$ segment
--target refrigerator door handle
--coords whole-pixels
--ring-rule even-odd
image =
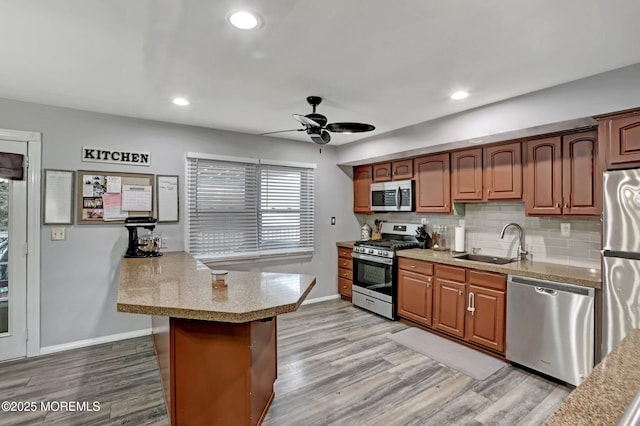
[[[603,257],[620,258],[635,260],[640,260],[640,253],[629,252],[610,250],[603,250],[602,253]]]

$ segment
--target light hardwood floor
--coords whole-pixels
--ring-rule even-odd
[[[264,422],[264,426],[309,425],[484,425],[540,425],[567,396],[571,389],[509,365],[484,381],[478,381],[429,359],[388,339],[388,335],[406,328],[405,324],[390,321],[353,307],[347,302],[336,300],[301,307],[297,312],[278,317],[278,379],[275,386],[276,396]],[[157,367],[150,336],[30,359],[0,364],[0,401],[100,401],[101,411],[88,413],[66,412],[0,413],[0,425],[35,424],[68,425],[168,425]]]

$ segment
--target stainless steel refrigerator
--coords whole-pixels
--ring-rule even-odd
[[[603,317],[602,357],[611,352],[617,343],[621,341],[631,329],[640,328],[640,168],[630,170],[611,171],[604,173],[603,242]]]

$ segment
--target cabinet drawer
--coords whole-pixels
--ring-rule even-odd
[[[352,282],[349,280],[344,279],[339,277],[338,282],[338,289],[339,293],[345,296],[351,297],[352,295]]]
[[[404,258],[398,258],[398,268],[426,275],[433,275],[433,264],[426,262],[412,259]]]
[[[507,277],[501,274],[469,270],[469,283],[475,285],[481,286],[497,290],[506,291],[506,285]]]
[[[350,270],[352,270],[352,260],[350,257],[349,259],[340,257],[339,259],[338,257],[338,267]]]
[[[346,279],[351,281],[352,279],[352,271],[353,270],[349,269],[338,268],[338,274],[339,278]]]
[[[351,257],[352,249],[343,247],[338,247],[338,255],[339,257],[343,257],[351,259]]]
[[[435,267],[435,273],[437,278],[441,278],[459,282],[464,283],[465,281],[465,274],[466,270],[464,268],[448,266],[437,264]]]

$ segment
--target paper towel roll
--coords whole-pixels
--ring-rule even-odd
[[[455,228],[454,247],[454,251],[459,252],[464,252],[465,250],[465,228],[461,226],[456,226]]]

